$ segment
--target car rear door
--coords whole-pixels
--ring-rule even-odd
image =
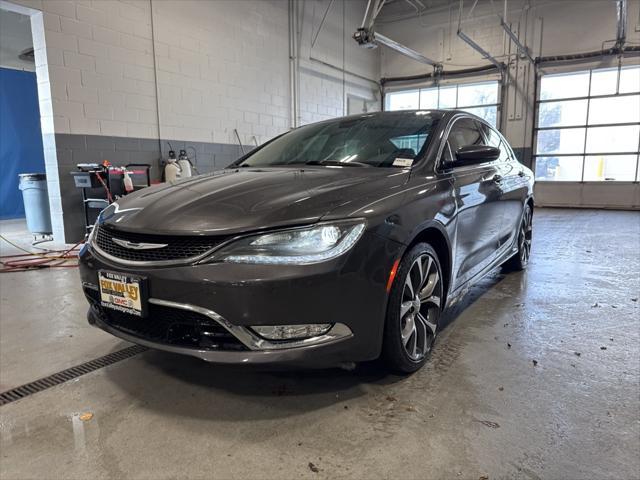
[[[500,172],[496,162],[488,162],[459,167],[451,166],[457,149],[471,145],[486,145],[486,140],[477,121],[469,117],[462,116],[454,118],[445,142],[440,165],[443,173],[452,175],[455,202],[457,208],[453,260],[453,287],[457,288],[472,278],[490,264],[495,258],[502,221],[502,211],[500,182]]]
[[[524,203],[528,193],[528,182],[523,167],[517,160],[512,150],[502,135],[490,126],[483,124],[482,125],[488,144],[501,150],[500,156],[496,164],[500,178],[499,185],[501,192],[501,201],[503,208],[502,222],[498,239],[499,247],[510,246],[514,242],[523,209]]]

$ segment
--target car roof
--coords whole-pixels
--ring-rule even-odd
[[[354,114],[346,116],[333,118],[313,123],[321,123],[344,119],[352,119],[378,117],[396,117],[409,116],[419,114],[428,115],[433,118],[440,119],[451,118],[456,115],[461,114],[468,116],[484,123],[487,121],[476,115],[466,111],[458,109],[408,109],[407,110],[379,111]]]

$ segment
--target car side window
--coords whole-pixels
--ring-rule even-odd
[[[482,127],[487,139],[487,144],[500,149],[500,155],[498,160],[504,162],[509,161],[511,156],[511,152],[510,148],[506,143],[500,134],[492,128],[488,126],[483,124]]]
[[[485,145],[486,143],[483,136],[480,131],[476,122],[470,118],[463,118],[458,120],[453,124],[446,141],[443,151],[442,160],[444,164],[453,161],[455,157],[455,152],[462,147],[474,145]]]

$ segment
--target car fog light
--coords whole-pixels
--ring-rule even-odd
[[[304,324],[300,325],[265,326],[255,326],[251,327],[254,331],[264,338],[271,340],[286,340],[299,339],[313,337],[322,335],[328,332],[331,328],[333,324]]]

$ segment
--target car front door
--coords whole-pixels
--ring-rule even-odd
[[[484,162],[472,165],[456,166],[454,162],[457,150],[463,147],[473,145],[486,145],[486,140],[477,121],[469,117],[457,117],[453,121],[446,139],[440,164],[443,173],[451,175],[453,180],[454,198],[457,208],[453,260],[453,289],[461,286],[493,262],[495,258],[502,221],[502,211],[500,181],[500,174],[497,162],[493,161]]]

